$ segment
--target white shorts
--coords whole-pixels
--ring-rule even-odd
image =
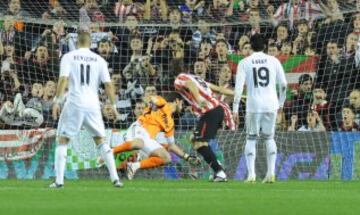
[[[144,146],[140,151],[144,152],[146,155],[150,155],[153,151],[162,147],[158,142],[151,138],[147,131],[142,127],[140,123],[136,122],[133,122],[130,127],[128,129],[125,138],[126,141],[131,141],[137,138],[142,139],[144,143]]]
[[[247,113],[246,116],[246,131],[248,136],[258,136],[260,132],[267,137],[271,138],[274,136],[275,130],[277,113],[275,112],[268,112],[266,113]]]
[[[86,129],[95,137],[105,137],[105,132],[104,123],[102,118],[101,109],[88,110],[84,110],[70,104],[65,104],[60,116],[57,129],[57,136],[62,136],[70,138],[77,135],[80,131],[83,126]]]

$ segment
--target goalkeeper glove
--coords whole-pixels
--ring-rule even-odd
[[[187,161],[189,164],[197,166],[200,165],[201,161],[200,158],[194,155],[190,155],[186,153],[185,153],[183,157],[185,161]]]

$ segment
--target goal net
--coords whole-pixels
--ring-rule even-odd
[[[259,32],[266,40],[266,53],[277,57],[283,65],[289,85],[283,113],[278,116],[276,139],[278,150],[276,172],[278,180],[297,179],[357,179],[360,175],[359,151],[360,99],[359,42],[360,24],[359,1],[313,0],[260,1],[256,0],[218,0],[214,1],[198,0],[171,1],[159,0],[82,0],[72,1],[68,0],[30,1],[8,0],[0,2],[0,55],[1,66],[0,103],[0,178],[50,178],[54,176],[54,154],[57,121],[52,118],[52,106],[59,74],[59,63],[62,56],[76,47],[78,29],[84,26],[90,27],[92,42],[91,49],[102,56],[107,62],[116,91],[117,107],[122,119],[116,121],[104,92],[100,91],[101,106],[106,127],[107,142],[113,146],[121,143],[124,132],[143,108],[141,101],[145,94],[155,93],[163,95],[174,90],[173,82],[176,74],[182,72],[195,74],[214,84],[233,89],[238,62],[252,53],[248,38]],[[247,175],[244,147],[246,139],[245,126],[245,97],[240,106],[240,123],[236,131],[230,131],[225,125],[216,138],[208,142],[232,179],[243,180]],[[87,177],[107,177],[106,168],[100,165],[93,141],[85,130],[71,141],[68,153],[65,178],[72,179]],[[172,153],[172,163],[159,169],[139,172],[139,177],[164,178],[174,179],[183,178],[207,178],[211,172],[205,163],[195,168]],[[176,142],[188,153],[196,153],[188,140],[198,119],[188,106],[181,113],[176,115]],[[266,171],[266,158],[264,144],[259,136],[256,170],[258,176],[263,177]],[[116,161],[120,172],[126,162],[140,159],[137,151],[116,155]],[[233,98],[216,94],[218,99],[232,106]]]

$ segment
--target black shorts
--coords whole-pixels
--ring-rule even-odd
[[[210,140],[215,138],[217,133],[218,129],[222,127],[222,125],[224,118],[224,112],[223,108],[219,105],[219,106],[207,112],[201,116],[196,128],[194,135],[195,140],[200,141],[208,142]]]

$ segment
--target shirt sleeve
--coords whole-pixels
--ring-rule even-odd
[[[280,62],[280,61],[276,59],[277,63],[277,82],[279,86],[279,106],[282,108],[285,102],[286,97],[287,83],[286,77],[285,74],[283,67]]]
[[[69,57],[68,56],[70,55],[65,54],[62,58],[60,64],[60,77],[65,76],[63,77],[68,77],[70,72],[70,65],[71,65],[69,61]]]
[[[236,78],[235,85],[235,92],[233,104],[233,111],[234,113],[238,113],[239,107],[240,102],[244,87],[246,75],[245,69],[243,61],[241,62],[240,62],[237,68]]]
[[[107,63],[105,60],[103,60],[101,66],[100,71],[101,69],[101,82],[104,83],[111,82],[110,76]]]

